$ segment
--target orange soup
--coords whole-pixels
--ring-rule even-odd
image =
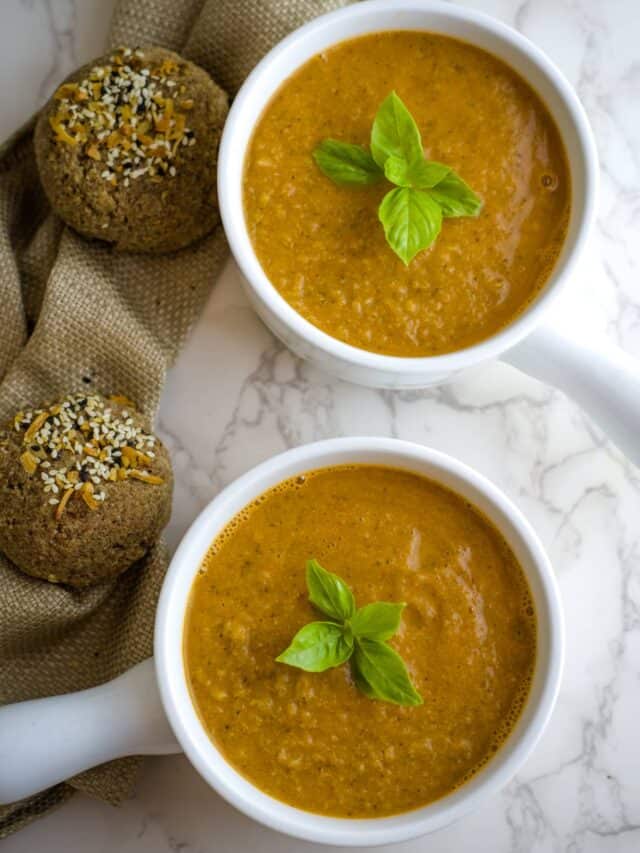
[[[400,813],[427,804],[459,787],[487,762],[511,732],[526,698],[535,665],[536,620],[525,576],[503,537],[479,511],[454,493],[425,478],[396,469],[373,466],[342,466],[314,471],[268,491],[236,517],[212,544],[192,588],[184,629],[184,661],[193,701],[206,731],[228,761],[258,788],[289,804],[312,812],[343,817],[373,817]],[[308,601],[304,566],[311,556],[350,585],[359,606],[378,601],[406,602],[400,627],[389,643],[401,656],[424,704],[407,708],[368,697],[357,689],[349,662],[320,673],[306,672],[275,661],[302,625],[321,618]]]
[[[259,119],[246,159],[244,185],[245,217],[256,254],[269,280],[286,301],[307,320],[335,338],[368,351],[406,357],[436,355],[459,350],[486,339],[508,324],[534,299],[547,280],[564,242],[570,207],[570,174],[560,135],[547,108],[530,86],[504,62],[469,44],[428,32],[382,32],[347,41],[311,59],[282,85]],[[322,173],[311,157],[315,147],[326,138],[367,145],[376,111],[389,92],[395,90],[416,120],[428,158],[452,167],[484,201],[478,218],[445,219],[436,241],[405,266],[388,245],[376,211],[390,185],[387,181],[361,188],[337,186]]]

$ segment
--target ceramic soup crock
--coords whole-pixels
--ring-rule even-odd
[[[342,379],[369,386],[391,388],[417,388],[447,382],[464,370],[498,357],[541,380],[557,386],[578,401],[631,459],[640,463],[640,443],[636,438],[640,424],[640,373],[634,360],[612,345],[581,340],[579,329],[560,328],[551,322],[550,310],[573,274],[594,218],[598,175],[596,149],[586,115],[574,91],[553,63],[532,43],[512,29],[487,15],[436,0],[369,0],[319,17],[282,40],[255,68],[236,97],[223,132],[219,158],[218,185],[221,214],[231,249],[241,270],[250,301],[266,324],[293,352]],[[544,288],[530,306],[506,327],[485,341],[460,351],[433,357],[407,358],[382,355],[356,348],[333,338],[304,319],[279,294],[266,277],[252,247],[243,211],[243,168],[247,148],[260,115],[279,86],[313,55],[348,38],[383,30],[425,30],[455,37],[487,50],[515,69],[542,97],[557,124],[567,152],[572,180],[571,215],[564,247]]]
[[[438,829],[480,805],[488,797],[500,790],[520,768],[541,736],[551,714],[560,683],[564,644],[563,622],[558,591],[552,569],[537,536],[519,510],[487,479],[453,458],[425,447],[392,438],[337,438],[300,447],[266,461],[227,487],[207,506],[184,537],[170,565],[161,593],[155,627],[155,659],[143,662],[110,683],[81,692],[18,703],[0,708],[0,804],[16,801],[46,788],[90,767],[125,755],[183,753],[212,788],[245,814],[274,829],[306,840],[335,845],[366,846],[403,841]],[[420,809],[390,817],[358,820],[326,817],[296,809],[265,794],[240,775],[220,753],[201,724],[190,696],[183,658],[183,637],[185,613],[193,580],[210,545],[229,520],[264,491],[286,479],[314,469],[343,464],[375,464],[392,466],[427,476],[458,493],[478,507],[503,534],[526,575],[536,609],[538,629],[535,672],[528,699],[516,725],[499,751],[472,779],[447,796]]]

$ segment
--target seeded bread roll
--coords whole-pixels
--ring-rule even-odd
[[[85,396],[71,395],[54,405],[17,413],[13,423],[0,433],[0,550],[23,571],[41,579],[82,587],[116,577],[145,555],[168,521],[171,507],[172,473],[167,452],[159,440],[148,431],[145,419],[123,397],[106,399],[97,395]]]
[[[66,223],[85,236],[107,241],[117,250],[139,252],[164,252],[182,248],[210,232],[219,221],[216,187],[217,150],[228,108],[227,97],[205,71],[168,50],[152,46],[139,49],[121,48],[76,71],[62,84],[39,116],[35,133],[35,149],[41,180],[52,207]]]

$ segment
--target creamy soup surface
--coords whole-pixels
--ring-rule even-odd
[[[496,751],[512,729],[526,699],[535,663],[536,618],[524,574],[503,538],[482,514],[454,493],[420,476],[394,469],[374,466],[343,466],[311,472],[268,491],[233,520],[211,546],[193,585],[184,628],[184,664],[194,703],[206,731],[230,763],[260,789],[289,804],[320,814],[348,817],[375,817],[408,811],[442,797],[469,779]],[[381,600],[406,602],[400,631],[389,642],[402,656],[425,704],[407,708],[365,697],[356,687],[348,664],[315,675],[274,661],[304,624],[323,618],[308,601],[304,565],[311,556],[351,585],[358,606]]]
[[[562,142],[553,120],[540,98],[516,72],[492,55],[465,43],[428,32],[383,32],[346,41],[311,59],[282,85],[259,119],[246,159],[244,189],[245,214],[253,245],[266,275],[285,300],[305,318],[331,336],[368,351],[410,357],[448,353],[484,340],[513,320],[542,288],[561,250],[568,223],[570,199],[570,177]],[[485,202],[479,218],[446,219],[436,242],[405,267],[388,245],[376,214],[379,203],[391,185],[386,182],[367,188],[341,188],[324,176],[312,160],[312,151],[325,137],[368,145],[375,112],[392,89],[403,99],[420,128],[427,158],[452,166]]]

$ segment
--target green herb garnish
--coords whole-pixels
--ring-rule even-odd
[[[333,621],[318,621],[307,624],[296,634],[288,648],[277,657],[277,661],[311,672],[321,672],[341,665],[350,660],[355,683],[362,692],[369,697],[407,706],[421,705],[423,700],[412,684],[403,660],[387,643],[399,628],[404,603],[375,602],[357,609],[353,593],[340,577],[323,569],[316,560],[308,560],[306,568],[306,581],[311,603]]]
[[[419,130],[415,121],[396,92],[391,92],[378,109],[371,132],[370,151],[362,146],[326,138],[313,152],[314,160],[323,173],[337,184],[347,186],[365,186],[373,184],[385,178],[397,187],[385,195],[378,209],[378,215],[384,229],[387,242],[407,266],[417,253],[430,246],[439,234],[443,218],[479,215],[483,202],[456,173],[446,165],[426,160]]]

